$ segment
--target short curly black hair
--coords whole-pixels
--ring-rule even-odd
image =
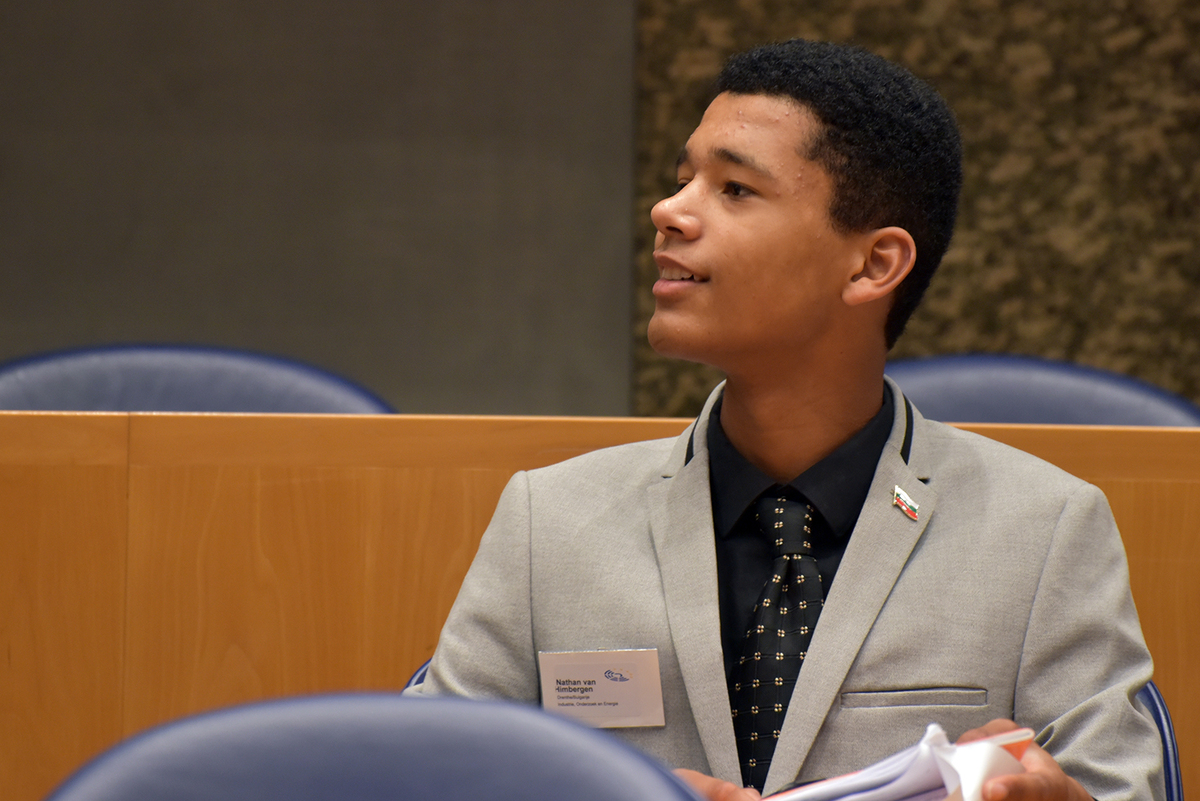
[[[887,226],[903,227],[915,239],[917,255],[913,269],[897,290],[885,327],[886,346],[892,348],[921,299],[950,242],[953,231],[962,181],[961,142],[953,114],[938,92],[904,68],[859,47],[798,39],[762,46],[730,57],[716,82],[716,92],[789,97],[813,112],[823,125],[806,155],[824,167],[834,180],[834,194],[829,214],[836,229],[843,233],[861,232]]]

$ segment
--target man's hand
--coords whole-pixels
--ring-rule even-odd
[[[701,795],[709,801],[758,801],[761,797],[760,793],[752,788],[743,788],[729,782],[722,780],[692,770],[682,769],[674,769],[675,775],[684,781]]]
[[[983,801],[1091,801],[1091,797],[1079,783],[1065,774],[1050,755],[1035,743],[1031,743],[1020,761],[1027,773],[1000,777],[990,780],[983,786]],[[997,719],[979,728],[968,731],[957,740],[958,745],[1019,728],[1012,720]]]

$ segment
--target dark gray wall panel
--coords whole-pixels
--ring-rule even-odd
[[[624,414],[629,403],[633,1],[569,4],[548,0],[398,2],[170,3],[134,0],[120,3],[15,4],[0,15],[0,359],[67,345],[136,340],[202,342],[264,350],[311,361],[366,383],[406,412]]]

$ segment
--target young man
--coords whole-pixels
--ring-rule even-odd
[[[753,798],[791,783],[850,772],[916,741],[931,720],[965,739],[1019,725],[1034,727],[1040,743],[1023,759],[1029,773],[991,781],[985,799],[1130,799],[1162,796],[1161,758],[1155,725],[1132,698],[1152,673],[1129,591],[1123,548],[1099,490],[1023,453],[924,419],[883,375],[885,358],[949,243],[961,177],[958,136],[952,116],[935,92],[901,68],[859,49],[796,40],[734,56],[718,80],[718,93],[680,155],[678,192],[655,206],[656,309],[648,334],[658,352],[718,366],[728,377],[679,440],[640,443],[599,452],[512,478],[444,630],[422,692],[539,701],[538,653],[657,649],[665,725],[612,730],[677,769],[710,798]]]

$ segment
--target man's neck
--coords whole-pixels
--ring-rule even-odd
[[[746,459],[775,480],[784,483],[799,475],[833,451],[861,429],[880,410],[883,394],[882,369],[861,371],[856,375],[842,374],[836,382],[806,380],[801,375],[792,381],[780,380],[777,375],[768,380],[758,381],[730,376],[725,388],[721,409],[721,424],[729,440]]]

